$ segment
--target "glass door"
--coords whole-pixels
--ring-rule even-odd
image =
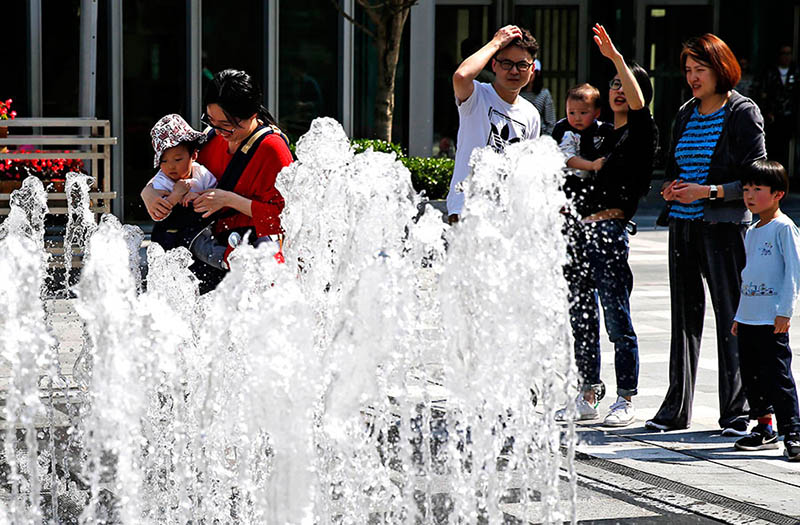
[[[433,156],[454,157],[455,153],[453,146],[456,140],[459,124],[459,118],[452,85],[452,76],[462,61],[485,45],[497,30],[494,18],[494,10],[487,5],[480,6],[456,5],[436,5],[435,62],[434,73],[435,77],[434,106],[434,142],[432,148]],[[495,79],[491,69],[491,64],[487,64],[486,68],[478,76],[477,81],[490,83]]]
[[[691,95],[684,80],[680,65],[680,55],[683,43],[691,37],[701,35],[711,31],[713,19],[712,7],[708,5],[679,5],[657,6],[651,5],[646,7],[645,20],[645,44],[644,53],[645,61],[642,65],[650,70],[654,91],[654,96],[651,108],[661,136],[662,159],[658,159],[657,169],[663,166],[663,156],[667,151],[672,120],[681,104],[687,100]]]
[[[543,86],[549,90],[552,96],[557,120],[564,116],[566,92],[571,87],[577,84],[579,59],[578,54],[579,9],[576,5],[563,7],[546,6],[542,7],[528,6],[518,6],[515,10],[515,18],[520,26],[529,29],[540,45],[539,58],[542,69]],[[588,38],[582,34],[580,38]]]

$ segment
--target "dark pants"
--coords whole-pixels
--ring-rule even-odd
[[[161,221],[155,222],[151,235],[151,241],[160,244],[164,250],[169,250],[181,246],[188,247],[188,243],[194,236],[209,221],[203,219],[199,213],[194,212],[193,207],[177,205],[173,208],[169,216]]]
[[[196,259],[188,269],[199,279],[199,294],[205,294],[214,290],[221,282],[227,274],[229,272],[215,268]]]
[[[776,415],[778,432],[783,435],[794,432],[800,432],[800,417],[798,413],[798,402],[796,386],[791,369],[791,354],[788,333],[774,334],[774,325],[749,325],[739,323],[738,328],[738,341],[740,352],[740,364],[742,381],[750,407],[750,419],[756,419],[771,413]]]
[[[672,325],[669,371],[669,390],[653,421],[675,428],[688,428],[690,424],[705,310],[704,277],[707,282],[715,314],[718,363],[718,389],[720,412],[719,425],[724,428],[738,419],[746,417],[747,409],[740,376],[737,341],[730,332],[740,293],[741,271],[745,264],[744,236],[747,226],[733,223],[709,223],[699,220],[671,219],[669,227],[669,269]]]
[[[601,364],[598,299],[602,305],[607,333],[615,348],[615,366],[618,396],[636,396],[638,384],[639,363],[637,338],[631,322],[629,300],[633,283],[633,277],[628,261],[628,237],[624,220],[612,219],[587,224],[573,223],[568,227],[568,264],[563,268],[570,292],[570,319],[575,341],[574,352],[582,383],[582,390],[601,386],[600,371]]]

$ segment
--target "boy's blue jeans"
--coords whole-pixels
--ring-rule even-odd
[[[600,378],[601,361],[598,299],[603,308],[606,330],[615,348],[616,393],[620,396],[637,395],[639,368],[638,343],[631,321],[629,301],[633,283],[633,277],[628,261],[628,234],[625,228],[626,221],[619,219],[610,219],[586,224],[573,221],[568,227],[568,262],[564,269],[570,292],[570,318],[574,339],[574,351],[583,391],[602,386]]]
[[[771,413],[776,415],[778,433],[782,435],[800,432],[800,417],[798,413],[798,400],[796,387],[791,368],[792,354],[787,333],[774,334],[774,325],[751,325],[738,323],[739,361],[742,381],[747,399],[750,406],[750,419],[756,419]]]

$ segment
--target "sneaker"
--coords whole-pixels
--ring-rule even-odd
[[[649,430],[664,432],[673,430],[676,428],[667,424],[658,422],[653,419],[646,421],[644,427]]]
[[[576,420],[579,421],[595,419],[598,417],[597,407],[599,402],[592,404],[585,400],[582,393],[576,397]],[[556,411],[555,418],[556,421],[567,421],[567,408],[564,408]]]
[[[738,419],[728,424],[722,431],[722,436],[733,437],[738,437],[747,436],[751,433],[748,432],[749,422],[745,419]]]
[[[774,449],[779,448],[777,433],[767,426],[758,424],[749,435],[740,439],[735,442],[735,448],[739,450],[752,451]]]
[[[610,406],[610,410],[603,423],[605,426],[618,427],[626,426],[632,423],[635,417],[635,410],[631,401],[626,400],[623,396],[618,396],[616,402]]]
[[[796,433],[792,433],[787,435],[784,439],[784,454],[789,461],[800,461],[800,434]]]

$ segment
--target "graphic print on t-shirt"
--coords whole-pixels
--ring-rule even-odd
[[[488,115],[490,126],[490,131],[487,144],[493,147],[498,152],[503,151],[506,145],[521,141],[527,134],[525,124],[509,117],[490,106],[489,108]]]

